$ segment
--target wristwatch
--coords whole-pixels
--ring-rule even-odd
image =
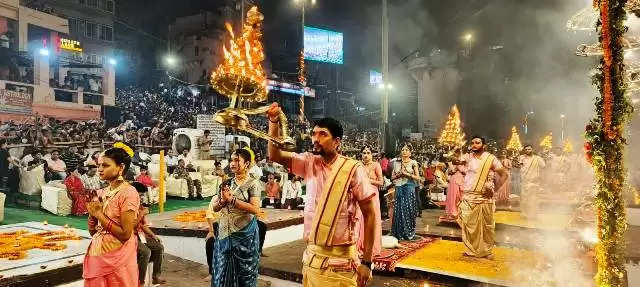
[[[369,261],[362,260],[361,263],[361,265],[367,266],[372,272],[374,268],[374,267],[373,263]]]

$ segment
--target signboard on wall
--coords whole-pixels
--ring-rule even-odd
[[[410,133],[410,139],[413,140],[418,140],[422,139],[423,135],[422,133]]]
[[[268,80],[267,90],[272,91],[278,91],[289,94],[302,95],[309,97],[315,97],[315,90],[309,87],[302,87],[298,84],[289,83],[285,82],[281,82],[273,80]]]
[[[196,122],[196,129],[209,130],[210,132],[210,136],[212,140],[211,148],[214,154],[218,151],[225,151],[225,127],[221,124],[215,121],[213,115],[204,115],[200,114],[202,115],[197,115]]]
[[[370,77],[370,85],[375,86],[377,86],[383,83],[383,74],[374,70],[370,70],[369,73]]]
[[[58,48],[62,49],[60,50],[65,50],[75,52],[82,52],[83,50],[81,43],[79,42],[80,41],[63,38],[59,38],[58,44]]]
[[[15,91],[10,90],[0,89],[0,113],[31,114],[32,99],[32,95],[28,93]]]

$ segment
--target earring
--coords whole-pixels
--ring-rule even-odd
[[[122,174],[120,172],[120,174],[117,179],[119,181],[124,181],[124,178]]]

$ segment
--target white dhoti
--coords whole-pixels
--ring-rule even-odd
[[[537,209],[539,202],[540,185],[538,183],[529,181],[524,181],[522,184],[522,190],[520,199],[520,203],[521,215],[526,218],[532,219],[537,216]]]

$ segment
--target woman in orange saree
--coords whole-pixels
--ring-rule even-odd
[[[98,171],[100,178],[108,182],[108,187],[98,191],[98,197],[87,204],[89,212],[89,230],[92,235],[92,239],[84,259],[83,269],[84,287],[107,287],[111,286],[128,287],[139,287],[136,255],[137,249],[137,238],[132,235],[136,222],[140,199],[135,188],[125,181],[123,177],[130,165],[133,152],[129,147],[118,142],[114,148],[108,149],[100,156],[98,164]]]

